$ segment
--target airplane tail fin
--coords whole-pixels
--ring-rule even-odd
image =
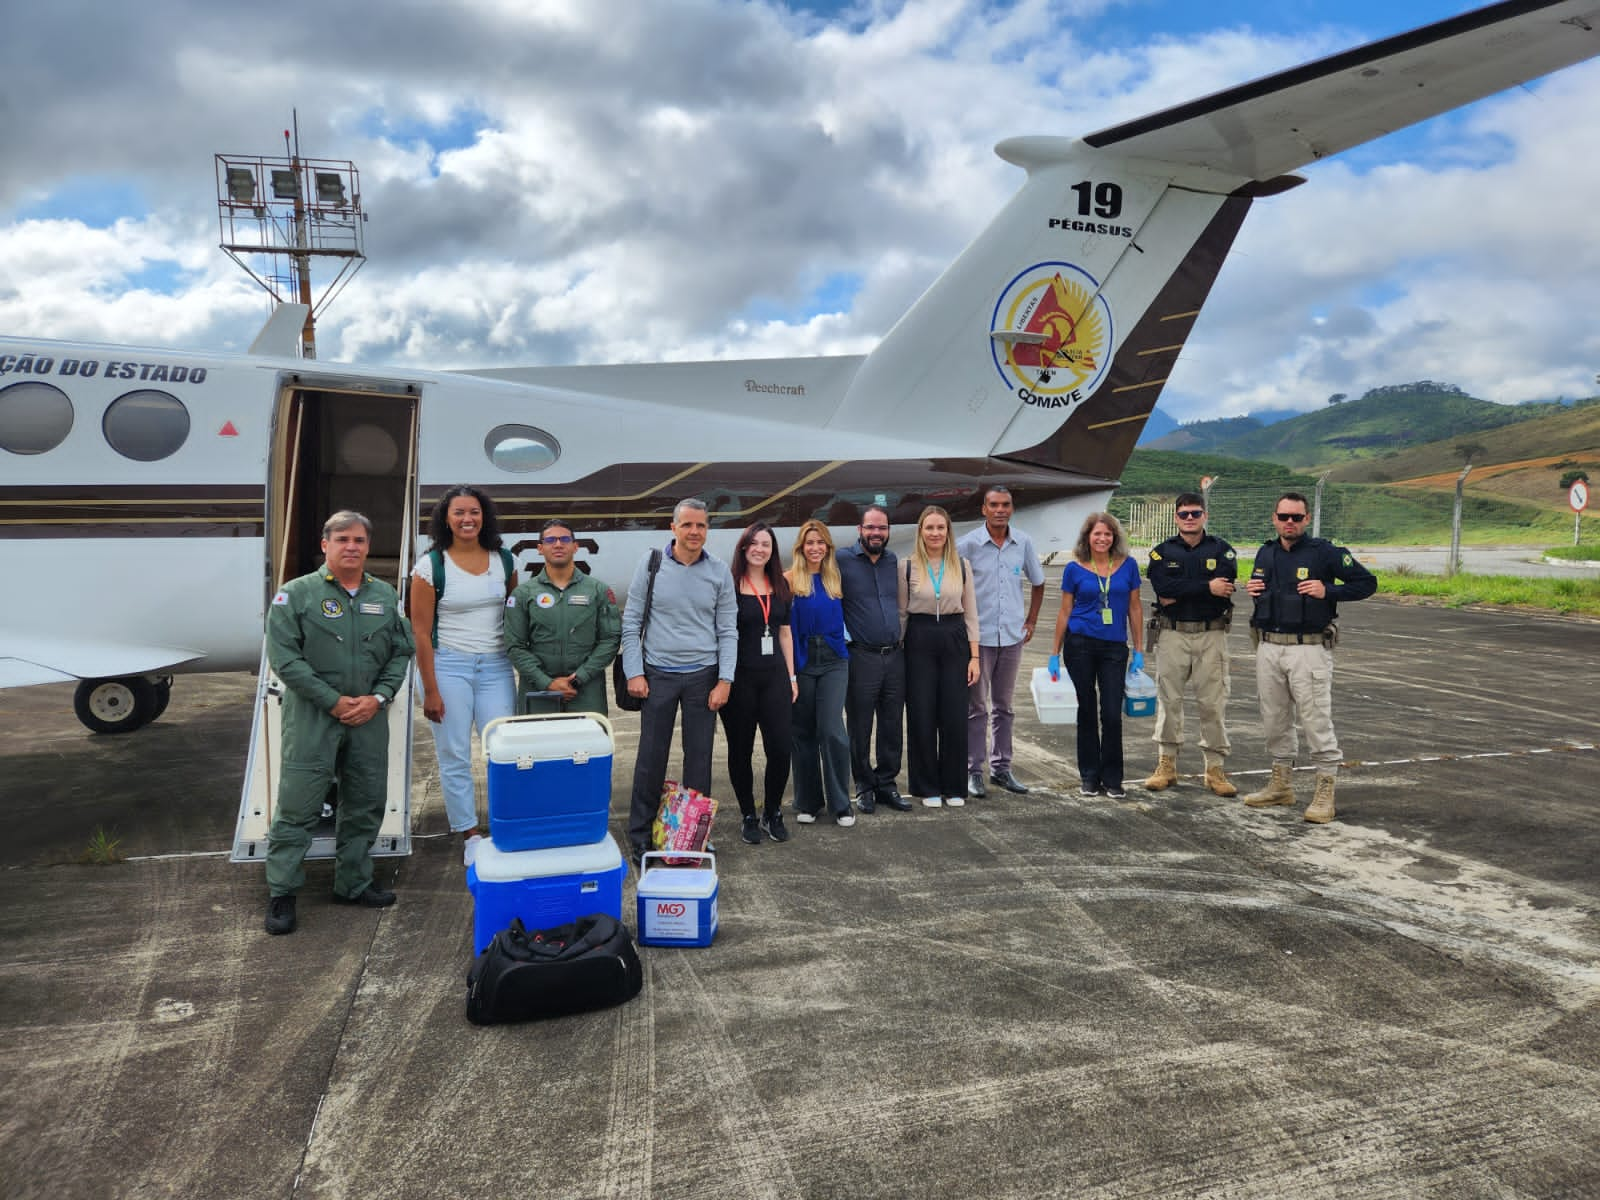
[[[283,357],[297,357],[300,351],[301,337],[309,307],[299,303],[280,303],[275,308],[249,348],[248,353],[252,355]]]
[[[1001,143],[996,152],[1029,170],[1028,180],[1006,208],[890,332],[863,364],[830,425],[884,434],[911,429],[964,448],[1098,478],[1115,478],[1130,453],[1256,193],[1299,183],[1294,177],[1263,187],[1248,180],[1128,158],[1059,138],[1020,138]]]
[[[975,451],[1110,480],[1119,473],[1166,380],[1253,199],[1304,182],[1291,172],[1310,162],[1600,53],[1600,5],[1594,0],[1505,0],[1071,141],[1050,137],[1012,138],[996,148],[1002,157],[1027,169],[1028,180],[1004,210],[867,357],[828,425],[891,436],[913,430],[968,455]]]

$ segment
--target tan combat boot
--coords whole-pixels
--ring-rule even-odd
[[[1296,801],[1292,780],[1292,764],[1273,763],[1270,780],[1260,791],[1246,795],[1243,799],[1243,803],[1251,807],[1261,807],[1293,805]]]
[[[1206,766],[1203,784],[1213,793],[1221,797],[1232,797],[1236,795],[1238,790],[1225,773],[1223,766],[1219,762]]]
[[[1335,797],[1336,775],[1319,773],[1316,777],[1313,800],[1302,816],[1305,821],[1316,823],[1329,823],[1335,816]]]
[[[1176,758],[1170,755],[1160,753],[1157,765],[1152,775],[1143,781],[1143,787],[1150,791],[1162,791],[1177,784]]]

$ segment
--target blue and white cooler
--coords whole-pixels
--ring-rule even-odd
[[[624,862],[618,843],[608,834],[591,844],[519,851],[504,851],[492,837],[481,843],[474,862],[467,870],[467,886],[474,898],[474,953],[481,953],[499,931],[508,927],[513,918],[520,918],[529,931],[554,927],[600,912],[621,920]]]
[[[490,838],[501,851],[509,852],[598,843],[607,833],[613,754],[612,728],[608,720],[597,714],[540,714],[491,720],[482,735],[486,762]]]
[[[710,853],[681,851],[654,851],[645,854],[636,891],[637,939],[641,945],[689,947],[709,946],[717,932],[719,887],[714,855]],[[681,859],[697,859],[701,865],[692,867],[679,867],[664,865]]]

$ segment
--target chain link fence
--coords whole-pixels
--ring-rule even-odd
[[[1240,486],[1230,488],[1220,481],[1209,490],[1207,530],[1245,551],[1276,535],[1271,518],[1276,499],[1287,489],[1275,486]],[[1344,544],[1384,539],[1382,531],[1367,528],[1361,516],[1360,491],[1324,486],[1320,502],[1313,489],[1305,489],[1312,513],[1312,529],[1316,535]],[[1124,524],[1131,544],[1150,547],[1177,533],[1175,514],[1176,489],[1166,496],[1115,494],[1108,509]]]

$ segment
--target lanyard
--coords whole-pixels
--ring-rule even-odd
[[[935,610],[937,614],[942,585],[942,581],[946,566],[945,561],[941,558],[936,576],[931,567],[928,573],[935,597]]]
[[[1102,610],[1110,610],[1110,581],[1115,572],[1111,569],[1108,560],[1108,570],[1106,575],[1102,576],[1091,560],[1091,568],[1096,577],[1099,588]]]
[[[764,627],[770,629],[771,593],[767,592],[764,593],[754,593],[763,614]]]

